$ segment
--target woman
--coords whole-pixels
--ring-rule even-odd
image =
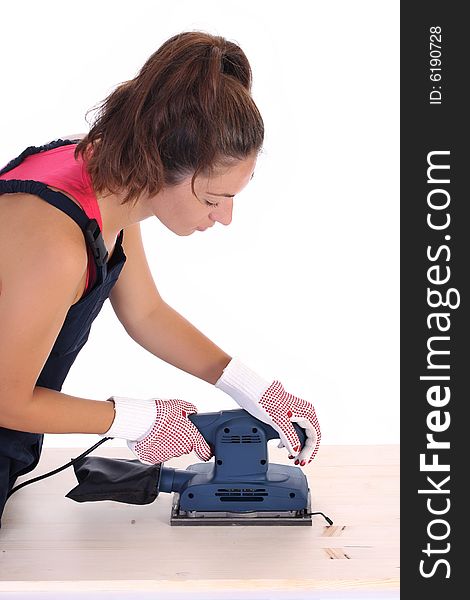
[[[235,358],[229,356],[168,305],[158,293],[147,264],[138,223],[154,215],[175,234],[183,236],[231,221],[233,198],[250,182],[263,141],[264,124],[251,95],[251,70],[243,50],[223,38],[197,32],[186,32],[170,38],[150,57],[135,78],[118,86],[102,104],[90,132],[81,139],[57,140],[40,147],[29,147],[0,172],[0,517],[8,493],[18,476],[33,470],[39,460],[44,433],[92,433],[124,439],[141,462],[161,462],[194,450],[203,461],[211,459],[211,449],[187,416],[197,409],[183,400],[112,398],[102,402],[65,395],[60,391],[71,365],[87,340],[91,325],[107,296],[130,337],[157,357],[225,391],[244,409],[275,428],[294,463],[303,466],[314,458],[321,438],[314,408],[310,403],[286,392],[279,381],[265,380]],[[306,430],[307,440],[302,449],[292,423],[297,422]]]

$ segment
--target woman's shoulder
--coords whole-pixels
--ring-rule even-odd
[[[42,270],[46,273],[62,273],[72,286],[76,280],[79,287],[82,280],[84,288],[87,268],[87,252],[83,233],[74,221],[64,213],[34,194],[13,193],[0,195],[0,276],[14,269],[28,277],[28,270],[37,269]]]

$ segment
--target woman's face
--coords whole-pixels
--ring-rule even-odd
[[[194,188],[197,198],[193,194],[191,188],[191,176],[189,176],[179,184],[165,188],[152,199],[152,210],[155,216],[169,229],[178,235],[183,236],[191,235],[195,231],[203,231],[218,222],[224,225],[229,225],[232,219],[233,198],[243,190],[253,176],[257,155],[255,155],[242,161],[237,161],[233,165],[215,170],[211,177],[199,175],[195,181]]]

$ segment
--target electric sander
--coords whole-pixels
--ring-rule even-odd
[[[170,521],[170,525],[311,525],[311,515],[311,507],[310,492],[305,474],[297,466],[269,463],[267,441],[279,438],[278,431],[241,409],[208,413],[190,414],[189,418],[201,433],[211,448],[215,460],[193,464],[184,470],[166,467],[161,464],[147,465],[137,460],[114,459],[99,457],[88,457],[72,462],[79,484],[68,493],[67,497],[79,502],[102,500],[110,500],[138,504],[150,504],[161,492],[174,493]],[[293,422],[302,447],[305,442],[305,431]],[[331,520],[325,517],[331,525]]]

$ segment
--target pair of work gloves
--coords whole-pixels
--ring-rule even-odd
[[[208,461],[212,455],[211,449],[197,428],[187,416],[198,411],[192,403],[177,399],[164,400],[155,398],[143,400],[113,396],[107,400],[114,402],[115,410],[115,418],[109,430],[102,436],[126,439],[130,449],[142,462],[150,464],[161,463],[171,458],[187,454],[194,450],[201,460]],[[279,434],[281,442],[278,446],[287,448],[290,459],[295,459],[295,463],[304,466],[312,461],[318,451],[321,435],[315,410],[312,404],[287,392],[279,381],[268,382],[237,359],[233,357],[214,386],[230,395],[239,406],[261,421],[271,425]],[[305,430],[306,439],[303,449],[293,425],[294,421]]]

